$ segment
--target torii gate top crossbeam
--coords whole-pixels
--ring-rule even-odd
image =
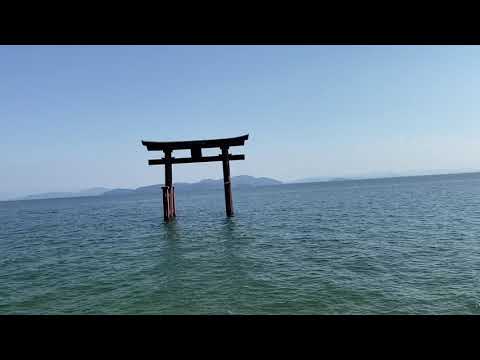
[[[237,146],[243,146],[249,135],[248,134],[238,137],[218,139],[203,140],[183,141],[164,142],[146,141],[142,141],[142,145],[146,146],[148,151],[167,151],[187,149],[198,148],[209,148]]]

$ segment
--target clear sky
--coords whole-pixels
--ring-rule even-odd
[[[163,182],[163,166],[147,166],[147,159],[163,154],[147,152],[140,140],[183,140],[250,135],[245,147],[232,148],[232,153],[245,153],[247,160],[231,162],[232,175],[269,176],[285,181],[314,176],[339,176],[371,173],[439,169],[480,169],[480,47],[476,46],[0,46],[0,197],[17,196],[38,192],[78,190],[98,186],[131,188]],[[174,165],[174,181],[191,181],[222,176],[221,163]]]

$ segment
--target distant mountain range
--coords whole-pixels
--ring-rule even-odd
[[[101,195],[110,190],[110,189],[102,187],[92,188],[76,192],[50,192],[37,194],[29,195],[21,199],[39,199],[60,198],[77,197],[92,196],[96,196]]]
[[[383,178],[387,178],[396,177],[401,175],[394,173],[371,173],[373,174],[359,175],[355,175],[339,177],[330,177],[326,176],[320,177],[311,177],[299,179],[291,182],[296,183],[309,183],[314,182],[337,181],[342,181],[353,180],[366,179]]]
[[[49,199],[54,198],[66,198],[92,196],[119,196],[137,194],[157,194],[162,191],[161,188],[164,184],[154,184],[156,185],[145,186],[134,189],[123,188],[111,189],[100,187],[93,188],[77,192],[53,192],[30,195],[17,200]],[[256,177],[244,175],[232,177],[232,188],[254,187],[276,185],[282,184],[282,182],[271,178],[263,177]],[[178,182],[174,183],[175,189],[178,190],[190,190],[213,189],[219,189],[223,188],[223,179],[205,179],[194,183]]]
[[[244,175],[232,177],[232,188],[256,187],[297,183],[307,183],[337,181],[359,180],[412,176],[437,175],[449,175],[471,173],[477,173],[478,171],[467,169],[464,171],[451,171],[445,170],[417,171],[405,172],[401,174],[389,172],[353,176],[337,177],[310,177],[284,183],[278,180],[266,177],[256,177]],[[63,198],[93,196],[119,196],[137,194],[157,194],[162,191],[161,188],[164,184],[154,184],[156,185],[145,186],[134,189],[123,188],[111,189],[103,187],[98,187],[76,192],[53,192],[30,195],[22,198],[8,200],[27,200],[40,199]],[[207,189],[219,189],[223,188],[223,179],[205,179],[194,183],[178,182],[174,183],[176,190],[185,191]]]
[[[282,184],[282,182],[271,178],[261,177],[255,177],[244,175],[232,177],[232,188],[247,187],[254,187],[276,185]],[[219,189],[223,188],[223,179],[205,179],[195,183],[175,182],[174,185],[176,190],[188,190],[211,189]],[[158,194],[161,190],[162,184],[158,184],[154,185],[146,186],[133,189],[115,189],[108,191],[103,194],[105,196],[113,196],[129,194],[143,194],[154,193]]]
[[[311,183],[315,182],[336,181],[358,180],[371,179],[391,178],[402,177],[415,176],[438,175],[444,175],[470,173],[475,173],[479,170],[469,169],[452,170],[446,169],[438,169],[436,170],[428,170],[404,171],[400,173],[390,172],[382,172],[362,174],[352,175],[340,177],[312,177],[300,179],[291,182],[294,183]]]

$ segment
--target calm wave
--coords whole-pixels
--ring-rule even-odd
[[[177,220],[164,225],[160,193],[157,197],[82,198],[7,202],[0,203],[0,314],[95,313],[170,314],[480,314],[480,174],[453,175],[287,185],[233,190],[236,217],[225,219],[223,191],[177,192]]]

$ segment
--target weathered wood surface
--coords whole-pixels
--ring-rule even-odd
[[[175,217],[176,217],[175,195],[174,187],[172,186],[164,186],[162,187],[163,195],[163,199],[164,221],[168,221]]]
[[[166,186],[162,187],[163,195],[163,203],[164,219],[165,221],[169,221],[171,218],[170,214],[169,193],[168,188],[169,187]]]

